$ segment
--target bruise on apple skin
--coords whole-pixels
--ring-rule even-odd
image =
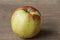
[[[34,12],[35,11],[39,11],[35,8],[30,6],[26,6],[27,10],[29,11],[29,10]]]
[[[37,9],[31,6],[25,6],[21,8],[26,9],[28,9],[26,10],[31,9],[33,11],[39,11]]]
[[[33,20],[37,21],[40,20],[40,16],[35,14],[31,15],[33,14],[30,14],[30,12],[33,12],[38,11],[40,15],[40,12],[35,8],[31,6],[25,6],[21,8],[24,9],[27,13],[28,11],[30,15],[32,16]]]
[[[31,6],[24,6],[17,9],[18,10],[25,10],[27,12],[33,12],[38,11],[39,12],[37,9]]]
[[[38,15],[34,15],[36,14],[32,15],[33,20],[37,21],[40,20],[40,16]]]
[[[35,14],[34,13],[33,15],[29,13],[32,12],[38,11],[40,15],[40,12],[35,8],[31,6],[23,6],[21,9],[26,11],[27,12],[32,16],[33,20],[37,21],[40,20],[40,16]]]
[[[27,12],[32,16],[33,20],[37,20],[36,21],[40,20],[40,16],[35,14],[32,15],[30,12],[33,12],[38,11],[40,15],[40,12],[35,8],[31,6],[23,6],[15,10],[25,10]]]

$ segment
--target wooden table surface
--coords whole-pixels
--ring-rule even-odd
[[[60,0],[0,0],[0,40],[60,40]],[[26,5],[31,6],[32,6],[36,8],[40,11],[42,16],[42,19],[43,23],[42,21],[41,32],[39,33],[40,34],[35,37],[30,39],[24,39],[20,38],[13,33],[12,31],[10,22],[11,16],[14,10],[19,7],[24,6],[28,6]]]

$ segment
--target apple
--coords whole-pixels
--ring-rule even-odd
[[[24,7],[17,8],[14,12],[11,18],[11,24],[13,32],[17,35],[22,38],[31,38],[35,36],[40,32],[40,29],[41,25],[40,27],[41,23],[41,15],[39,11],[35,8],[31,6],[22,6]]]

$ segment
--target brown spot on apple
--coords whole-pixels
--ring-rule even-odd
[[[34,15],[36,14],[32,15],[33,19],[34,20],[36,21],[40,20],[40,16],[38,15]]]
[[[24,7],[20,7],[16,9],[16,11],[19,10],[24,10],[24,11],[29,13],[30,14],[32,12],[37,12],[35,11],[39,12],[40,15],[39,9],[38,11],[36,8],[35,8],[31,6],[22,6]]]
[[[39,11],[37,9],[31,6],[24,6],[19,9],[30,11],[28,12],[33,11],[34,12],[35,11]]]

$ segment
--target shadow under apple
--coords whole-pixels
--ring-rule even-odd
[[[39,34],[31,38],[28,38],[25,40],[32,39],[34,40],[42,38],[47,37],[53,34],[52,30],[42,29],[39,33]]]

